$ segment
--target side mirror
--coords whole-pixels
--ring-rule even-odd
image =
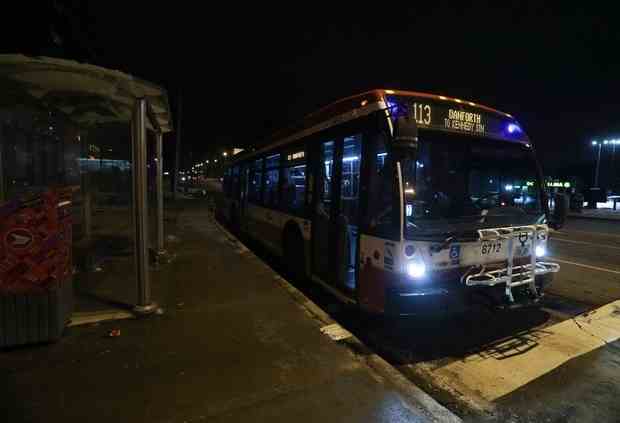
[[[418,129],[414,114],[407,106],[401,105],[395,105],[390,112],[394,121],[394,131],[393,144],[395,148],[413,148],[417,147],[418,137]]]
[[[569,204],[569,198],[566,194],[557,192],[554,197],[554,204],[555,204],[550,225],[554,229],[559,229],[563,227],[565,223],[568,214]]]

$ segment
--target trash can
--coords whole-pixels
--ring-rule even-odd
[[[41,194],[13,200],[0,206],[0,348],[58,340],[70,318],[73,309],[72,264],[72,226],[70,210],[71,200],[70,191],[48,191]]]
[[[0,294],[0,340],[0,348],[44,342],[57,341],[62,335],[71,315],[73,307],[73,293],[72,282],[68,280],[43,290],[18,293],[6,293]]]

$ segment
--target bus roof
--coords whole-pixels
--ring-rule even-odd
[[[270,143],[254,151],[248,151],[246,155],[242,153],[235,157],[234,162],[258,155],[275,147],[283,145],[305,135],[329,127],[321,128],[322,124],[330,122],[333,118],[351,113],[351,118],[360,117],[381,109],[378,105],[383,102],[386,96],[394,96],[422,98],[472,107],[513,119],[511,115],[493,108],[462,99],[435,94],[403,90],[381,89],[374,89],[362,93],[339,99],[307,115],[293,125],[277,131],[268,137]],[[311,130],[317,127],[316,131]]]

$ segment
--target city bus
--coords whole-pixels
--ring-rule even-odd
[[[377,89],[337,101],[305,117],[296,125],[273,134],[264,147],[231,158],[223,177],[223,197],[217,206],[217,213],[234,231],[254,239],[282,258],[285,266],[293,275],[313,280],[347,303],[354,303],[367,312],[400,316],[426,313],[460,311],[480,302],[499,309],[537,304],[560,266],[545,259],[549,230],[556,217],[551,214],[534,145],[521,126],[511,115],[473,102],[445,96],[399,90]]]

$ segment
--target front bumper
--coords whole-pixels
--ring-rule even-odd
[[[394,316],[421,315],[446,315],[462,313],[476,306],[485,306],[496,309],[501,309],[521,307],[537,303],[546,287],[553,281],[553,275],[560,269],[553,263],[538,262],[533,279],[528,276],[531,265],[517,266],[513,267],[513,281],[510,286],[511,296],[507,295],[507,281],[501,269],[492,272],[492,278],[475,278],[476,283],[465,283],[466,276],[456,277],[448,280],[434,281],[430,278],[413,286],[404,274],[400,285],[386,291],[385,314]],[[524,273],[521,277],[517,273]]]
[[[483,266],[479,271],[464,275],[462,279],[466,286],[494,286],[500,284],[504,284],[508,288],[531,284],[535,281],[535,277],[558,272],[560,268],[559,264],[548,262],[537,261],[534,265],[530,264],[515,266],[492,270],[488,270]],[[531,271],[534,267],[534,272]]]

